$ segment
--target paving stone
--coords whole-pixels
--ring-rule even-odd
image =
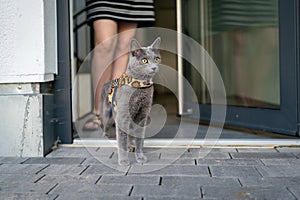
[[[56,198],[58,196],[56,195],[39,194],[35,193],[8,193],[0,192],[0,200],[21,200],[19,199],[26,200],[52,200]]]
[[[297,185],[289,186],[288,189],[293,195],[299,199],[300,197],[300,185],[299,184]]]
[[[161,185],[165,185],[171,187],[175,187],[178,185],[196,185],[200,187],[201,186],[212,186],[212,185],[216,187],[218,186],[222,187],[225,185],[229,185],[233,187],[238,187],[241,185],[240,184],[237,178],[226,178],[206,177],[200,177],[202,178],[196,177],[186,177],[166,176],[162,176]]]
[[[300,165],[300,159],[261,159],[261,161],[262,161],[264,165],[286,165],[284,166],[289,165]]]
[[[94,184],[100,179],[100,175],[70,175],[63,174],[59,175],[44,175],[39,181],[38,179],[38,183],[59,183],[57,184],[75,182],[85,184]]]
[[[96,152],[102,153],[105,154],[109,154],[113,152],[117,152],[117,147],[101,147],[97,149],[96,148]]]
[[[160,153],[158,152],[147,152],[143,154],[147,157],[147,158],[149,161],[158,160],[160,156]],[[135,153],[133,152],[129,152],[129,158],[132,162],[136,162],[135,155]],[[114,153],[112,157],[112,159],[113,159],[117,161],[118,157],[118,154],[116,153]]]
[[[295,152],[293,153],[299,160],[300,158],[300,152]]]
[[[206,155],[206,154],[200,152],[200,159],[229,159],[231,158],[229,154],[230,153],[220,152],[211,152]]]
[[[108,166],[119,166],[118,162],[118,158],[117,154],[114,154],[112,158],[108,159],[103,158],[99,158],[93,157],[96,159],[85,162],[83,163],[99,164],[97,165],[102,164]],[[143,155],[147,156],[147,162],[143,164],[145,165],[170,164],[173,162],[170,160],[164,161],[160,160],[158,155],[156,154],[150,154],[146,153]],[[131,165],[134,165],[139,164],[136,160],[135,154],[131,152],[129,155],[129,159],[131,163]],[[182,164],[184,164],[189,163],[189,164],[193,163],[193,165],[195,165],[195,161],[189,162],[182,162]],[[175,163],[176,161],[177,160],[173,160]],[[179,161],[178,163],[180,163]]]
[[[172,156],[172,158],[175,157],[180,157],[182,154],[187,153],[188,153],[188,148],[158,148],[151,151],[152,152],[156,152],[161,154],[160,158],[167,158],[165,159],[171,158],[167,156]],[[150,151],[145,150],[145,151],[149,152]]]
[[[114,175],[114,174],[119,175],[124,175],[128,172],[129,166],[120,166],[117,164],[108,166],[104,165],[92,165],[87,168],[83,173],[83,175],[97,174],[98,175],[105,175],[109,174]]]
[[[300,147],[295,148],[291,148],[290,147],[286,148],[278,148],[276,149],[280,152],[289,153],[291,153],[297,157],[298,158],[300,158]]]
[[[262,165],[262,163],[260,160],[254,159],[199,159],[201,160],[197,160],[197,165],[202,166],[253,166]]]
[[[90,157],[88,158],[87,158],[80,164],[85,165],[103,165],[102,159],[103,160],[101,156],[101,158],[95,157]]]
[[[136,196],[148,198],[146,197],[158,197],[162,199],[166,197],[173,198],[186,198],[190,197],[195,198],[197,197],[200,198],[200,187],[199,187],[195,185],[179,185],[176,187],[161,186],[143,185],[134,185],[133,190],[131,194],[131,196]]]
[[[52,157],[54,158],[48,157],[44,157],[40,158],[30,158],[25,161],[24,164],[66,164],[70,165],[75,164],[80,164],[86,159],[84,158],[66,157]]]
[[[230,159],[229,153],[223,152],[203,152],[199,151],[201,152],[186,152],[181,155],[180,154],[166,153],[161,153],[161,157],[159,158],[163,159],[167,158],[168,159],[172,158],[189,159]]]
[[[40,174],[55,175],[64,175],[68,174],[73,175],[78,175],[82,173],[88,166],[80,165],[64,165],[52,164],[43,170],[39,172]]]
[[[21,164],[29,158],[12,157],[0,157],[0,164]]]
[[[98,157],[94,156],[94,157],[87,158],[82,164],[83,165],[101,165],[112,166],[116,166],[120,165],[118,163],[118,158],[116,157],[110,158]]]
[[[149,153],[144,153],[144,154],[147,158],[149,162],[152,161],[150,162],[154,161],[154,162],[159,159],[160,155],[160,153],[158,152],[147,152]],[[106,161],[105,159],[100,159],[103,160],[105,162],[112,163],[116,163],[117,165],[118,159],[118,154],[116,153],[114,153],[111,159],[110,159]],[[130,151],[128,156],[131,162],[132,163],[136,163],[135,153]]]
[[[43,164],[4,164],[0,165],[0,174],[35,174],[37,173],[48,166],[49,165]]]
[[[56,184],[54,183],[41,183],[41,184],[26,182],[11,182],[9,183],[1,183],[0,186],[0,191],[6,193],[38,193],[45,194],[51,190]]]
[[[187,152],[183,151],[181,152],[174,153],[172,152],[161,152],[160,158],[163,159],[192,159],[199,158],[199,156],[198,152]]]
[[[156,152],[145,152],[144,155],[147,156],[148,160],[158,160],[160,158],[161,154],[162,153]],[[133,153],[130,154],[135,158],[135,154]]]
[[[173,165],[133,165],[130,169],[128,174],[131,175],[147,174],[148,175],[166,175],[173,176],[209,176],[208,169],[207,167],[201,166],[193,166]]]
[[[0,174],[0,184],[4,184],[16,182],[21,184],[24,183],[34,183],[38,180],[42,178],[45,175],[39,174],[17,174],[19,175],[13,174]]]
[[[86,159],[82,164],[85,165],[97,165],[118,166],[118,156],[115,156],[115,154],[112,154],[112,155],[108,157],[96,156],[91,157]],[[131,156],[130,155],[130,159],[132,162],[136,162],[135,159],[135,157]]]
[[[143,164],[145,165],[192,165],[192,166],[196,165],[195,159],[151,159],[147,161],[148,162]]]
[[[204,187],[202,188],[203,198],[205,199],[209,198],[214,199],[226,199],[230,200],[235,199],[285,199],[289,200],[296,199],[286,188],[282,187],[277,188],[273,187],[255,187],[251,188],[231,187]]]
[[[46,156],[47,157],[77,157],[75,158],[82,157],[91,157],[93,152],[94,152],[98,149],[94,147],[59,147],[59,148],[55,150]]]
[[[70,182],[68,183],[62,183],[57,185],[54,189],[50,191],[50,194],[56,194],[60,195],[74,193],[79,195],[80,194],[88,195],[90,192],[90,196],[92,194],[96,194],[96,196],[100,197],[104,195],[123,196],[129,196],[130,190],[131,192],[132,186],[130,185],[106,185],[102,184],[98,185],[94,184],[85,184],[78,182]],[[88,199],[90,198],[85,198]]]
[[[257,170],[252,166],[210,166],[210,170],[213,177],[246,177],[250,176],[257,177],[261,177]]]
[[[199,200],[199,197],[163,197],[163,200]],[[147,198],[143,198],[143,200],[162,200],[162,198],[160,197],[145,197]]]
[[[83,192],[85,193],[68,193],[59,195],[55,200],[92,200],[142,200],[142,198],[140,197],[119,196],[117,196],[113,194],[110,195],[106,194],[93,193],[87,192]]]
[[[276,153],[268,152],[242,152],[240,153],[230,153],[233,159],[270,159],[281,158],[285,159],[292,158],[296,158],[294,157],[296,156],[291,153],[284,153],[274,152]]]
[[[164,148],[155,147],[157,148],[151,147],[144,147],[143,150],[145,152],[151,152],[149,153],[154,152],[155,152],[160,150]]]
[[[243,177],[239,178],[240,181],[243,187],[280,187],[295,186],[299,186],[300,184],[300,178],[299,176],[297,177],[265,177],[261,178],[253,177]]]
[[[91,155],[91,157],[95,157],[103,159],[110,159],[113,155],[117,154],[117,148],[111,147],[113,148],[107,147],[103,147],[105,148],[100,147],[102,148],[99,148],[94,151],[89,151],[89,152]]]
[[[104,175],[100,180],[98,183],[99,184],[112,184],[121,185],[125,184],[134,185],[158,185],[160,177],[158,176],[124,176],[108,175]]]
[[[150,153],[154,153],[152,152],[159,153],[170,153],[174,154],[178,155],[176,154],[188,153],[188,148],[157,148],[153,149],[145,148],[144,151]]]
[[[300,177],[300,167],[299,165],[295,166],[295,165],[282,165],[278,166],[257,166],[257,170],[261,173],[263,177]]]
[[[287,148],[275,148],[280,152],[292,152],[290,153],[295,152],[300,152],[300,147],[295,148],[289,147]]]
[[[256,152],[257,154],[257,152],[261,153],[261,152],[265,153],[266,152],[277,153],[279,152],[275,149],[277,148],[237,148],[237,152],[242,153],[243,151],[243,153],[247,152],[249,153],[253,152],[251,153]]]

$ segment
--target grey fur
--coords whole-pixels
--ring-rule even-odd
[[[131,144],[135,143],[135,154],[137,162],[142,163],[146,162],[147,158],[143,153],[143,149],[145,130],[147,119],[151,109],[154,89],[153,86],[145,88],[134,88],[126,85],[118,88],[116,95],[117,112],[114,112],[113,118],[114,117],[116,124],[116,135],[118,146],[118,160],[120,165],[130,165],[130,162],[128,158],[128,152]],[[150,80],[158,72],[160,61],[159,47],[161,40],[159,36],[153,43],[153,44],[147,47],[141,47],[138,42],[134,39],[131,42],[129,61],[126,72],[127,75],[140,80]],[[113,120],[106,115],[106,120],[104,120],[104,129],[106,133],[112,128]],[[103,109],[104,113],[107,113],[110,105],[106,100]],[[146,58],[149,62],[147,64],[143,64],[142,59]],[[104,86],[104,91],[108,91],[110,84]],[[107,99],[107,93],[103,93],[103,98]],[[159,62],[155,61],[159,57]]]

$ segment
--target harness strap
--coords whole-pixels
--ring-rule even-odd
[[[111,90],[109,96],[108,95],[110,105],[109,116],[110,117],[111,117],[114,109],[116,107],[115,98],[117,92],[118,86],[119,85],[117,80],[113,80],[112,83]]]
[[[148,81],[146,80],[140,80],[130,77],[125,73],[123,73],[120,78],[112,80],[111,82],[112,82],[109,94],[108,95],[108,101],[110,104],[109,118],[110,116],[111,118],[113,110],[116,109],[115,95],[116,95],[118,88],[123,86],[126,85],[130,87],[137,88],[147,88],[153,85],[152,79]]]

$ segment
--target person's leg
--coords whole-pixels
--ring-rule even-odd
[[[94,114],[99,115],[101,111],[100,110],[100,100],[103,84],[111,80],[110,79],[112,71],[110,66],[112,61],[116,46],[117,40],[115,36],[118,31],[118,23],[112,20],[100,19],[102,20],[96,20],[93,24],[95,36],[94,40],[95,42],[95,48],[93,52],[92,69],[92,85],[94,93]],[[92,130],[98,128],[102,123],[99,118],[89,120],[84,126],[84,129]]]
[[[121,76],[126,70],[128,62],[129,54],[128,54],[130,46],[131,39],[134,37],[137,26],[137,23],[119,22],[118,25],[118,40],[114,57],[117,58],[113,63],[112,68],[112,74],[111,79],[115,79]]]

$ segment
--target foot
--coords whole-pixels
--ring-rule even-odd
[[[119,165],[124,166],[129,166],[130,164],[130,160],[128,159],[121,159],[117,162],[119,162]]]
[[[82,130],[85,131],[95,131],[100,129],[98,128],[102,128],[103,124],[102,126],[102,121],[99,115],[93,115],[91,118],[86,121],[84,125]]]
[[[118,161],[119,165],[124,166],[128,166],[130,165],[130,161],[128,156],[128,152],[123,150],[120,150],[119,148],[118,153]]]
[[[143,164],[141,163],[146,163],[147,161],[147,157],[142,153],[138,153],[134,154],[136,155],[136,160],[137,162]]]
[[[115,132],[109,131],[105,131],[104,133],[104,137],[105,136],[109,139],[116,139],[116,135]]]

